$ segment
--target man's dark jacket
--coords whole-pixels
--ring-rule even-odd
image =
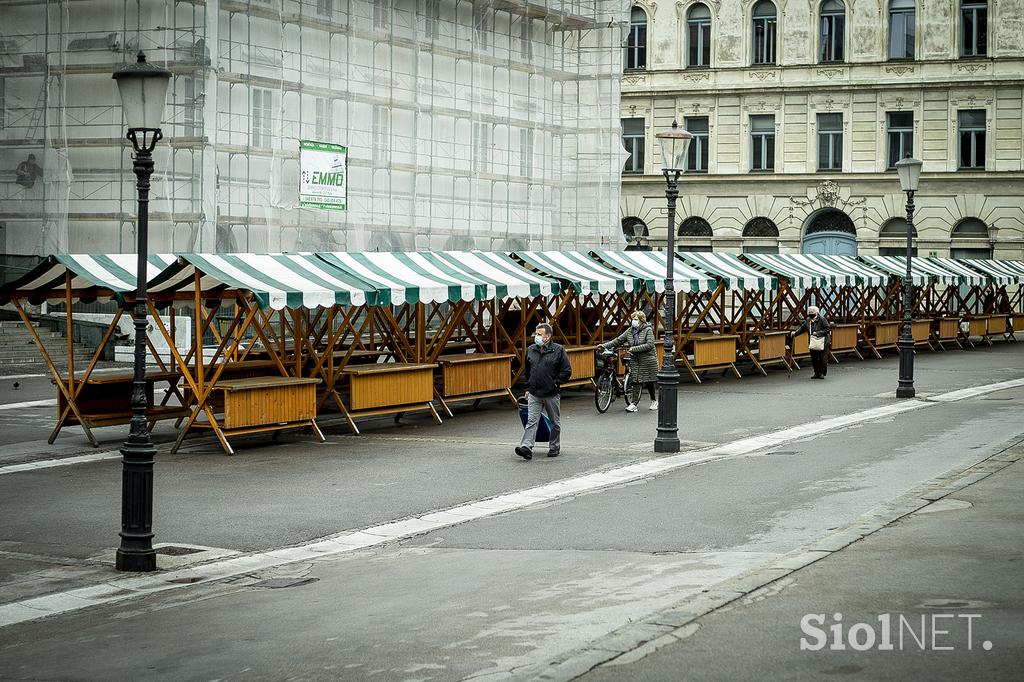
[[[539,398],[556,396],[559,392],[559,387],[570,378],[572,371],[566,352],[561,345],[550,341],[542,346],[534,344],[529,347],[526,358],[525,373],[527,392]]]

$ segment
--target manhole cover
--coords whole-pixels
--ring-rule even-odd
[[[158,554],[170,556],[181,556],[188,555],[204,551],[204,550],[196,548],[176,546],[163,546],[154,549],[155,553]]]
[[[308,577],[304,578],[275,578],[263,580],[252,585],[254,587],[273,589],[280,589],[308,584],[320,580],[315,577]]]

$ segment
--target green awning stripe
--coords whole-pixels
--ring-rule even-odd
[[[740,260],[738,255],[727,253],[697,252],[678,252],[677,257],[723,280],[728,288],[741,288],[747,290],[773,290],[778,288],[778,279],[766,273],[756,270]]]
[[[577,258],[570,257],[571,252],[552,252],[518,251],[513,255],[545,275],[569,282],[578,295],[593,293],[621,293],[627,290],[627,278],[600,265],[577,251]],[[633,291],[637,290],[638,282],[634,281],[629,284]]]
[[[665,253],[649,251],[615,252],[596,250],[591,252],[592,256],[606,265],[633,277],[644,280],[649,291],[664,292],[665,280],[667,261]],[[673,284],[678,291],[696,292],[713,290],[718,287],[715,278],[694,268],[677,258],[674,260]]]

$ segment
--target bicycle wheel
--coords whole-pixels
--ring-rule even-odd
[[[627,404],[631,404],[631,398],[630,391],[632,390],[631,381],[631,374],[628,369],[623,378],[622,387],[622,393]]]
[[[597,380],[595,390],[595,404],[599,413],[605,413],[609,408],[614,399],[615,395],[614,379],[610,373],[603,373]]]

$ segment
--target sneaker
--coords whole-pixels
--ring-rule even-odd
[[[659,405],[658,401],[653,401],[649,407],[649,411],[654,411],[658,410]]]
[[[547,456],[550,457],[558,457],[560,453],[560,449],[556,449],[554,450],[549,450]]]
[[[637,406],[632,404],[627,404],[626,408],[624,409],[628,412],[637,412],[638,410]]]
[[[532,460],[532,451],[530,448],[523,446],[519,446],[515,448],[515,454],[521,457],[526,460]]]

